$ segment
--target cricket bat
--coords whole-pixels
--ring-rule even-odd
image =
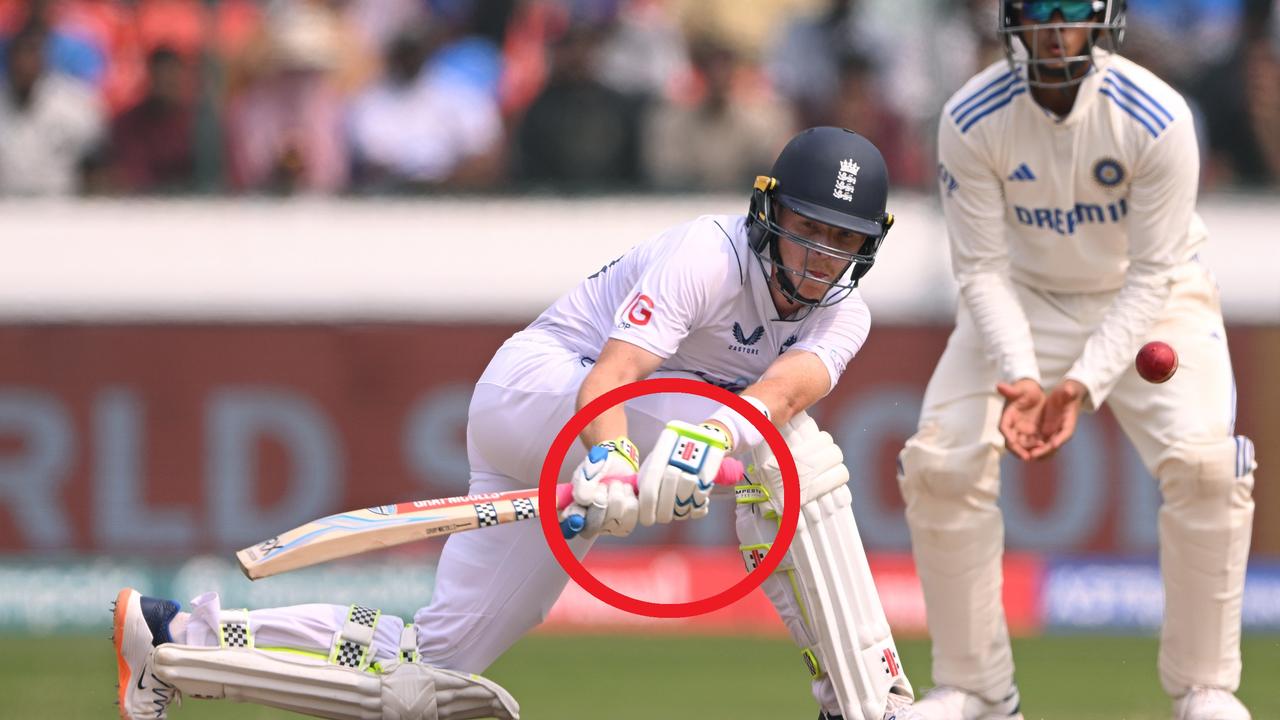
[[[254,580],[378,549],[469,530],[538,518],[538,490],[532,489],[413,501],[349,511],[321,518],[292,529],[236,553],[241,569],[249,579]],[[743,477],[744,468],[738,460],[725,457],[715,480],[717,485],[734,485]],[[572,501],[572,486],[565,482],[556,486],[557,508],[563,510]],[[636,485],[636,475],[609,480]]]

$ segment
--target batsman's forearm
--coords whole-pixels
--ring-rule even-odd
[[[806,400],[788,394],[785,388],[774,382],[762,381],[747,387],[741,394],[755,398],[762,402],[768,410],[768,415],[775,426],[784,426],[797,414],[807,408]]]
[[[607,409],[590,422],[579,435],[586,448],[600,443],[627,435],[627,422],[623,406],[619,404]],[[598,397],[625,384],[626,381],[611,373],[598,372],[594,369],[584,380],[577,395],[576,410],[579,411]]]
[[[812,352],[805,350],[793,350],[783,355],[768,368],[758,381],[747,387],[741,394],[758,399],[769,409],[768,415],[775,426],[782,427],[789,423],[795,415],[806,410],[829,392],[831,383],[827,371],[821,360]]]

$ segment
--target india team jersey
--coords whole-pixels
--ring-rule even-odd
[[[1123,372],[1163,308],[1175,279],[1191,265],[1207,234],[1195,210],[1200,160],[1192,116],[1183,97],[1148,71],[1122,57],[1099,50],[1069,114],[1060,118],[1036,104],[1022,72],[999,62],[973,78],[945,105],[939,129],[939,184],[951,247],[952,266],[960,291],[1003,380],[1040,379],[1031,333],[1009,281],[1046,293],[1118,293],[1067,376],[1086,385],[1092,405],[1100,403]]]
[[[958,275],[1006,261],[1013,278],[1048,291],[1089,292],[1119,289],[1131,262],[1167,266],[1190,260],[1205,240],[1205,230],[1194,210],[1199,171],[1198,147],[1189,107],[1178,93],[1148,71],[1126,59],[1099,51],[1097,65],[1081,85],[1074,107],[1067,117],[1058,119],[1035,103],[1023,78],[1003,62],[990,66],[954,95],[943,111],[939,142],[941,191]]]
[[[828,370],[832,388],[865,339],[870,327],[869,311],[857,290],[833,306],[798,312],[798,319],[779,319],[760,262],[748,247],[745,216],[704,216],[641,244],[596,272],[546,310],[525,332],[531,336],[553,335],[559,343],[589,359],[595,359],[608,338],[616,338],[638,346],[665,359],[660,369],[690,372],[724,388],[737,391],[755,382],[780,354],[794,348],[817,354]]]

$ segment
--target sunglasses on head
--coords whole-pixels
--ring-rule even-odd
[[[1020,4],[1023,22],[1040,23],[1049,22],[1056,10],[1060,11],[1065,22],[1081,22],[1087,20],[1096,13],[1104,11],[1107,3],[1098,0],[1026,0]]]

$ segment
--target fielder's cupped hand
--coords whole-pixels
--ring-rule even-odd
[[[620,536],[628,535],[636,528],[638,501],[632,485],[622,482],[614,483],[604,482],[606,478],[627,478],[636,474],[639,467],[639,453],[635,445],[625,437],[597,444],[589,449],[587,456],[574,472],[572,482],[573,502],[561,512],[560,520],[566,520],[573,515],[581,516],[586,523],[578,535],[591,540],[601,534]]]
[[[695,425],[673,420],[665,426],[650,454],[640,468],[638,479],[639,499],[639,523],[646,526],[705,516],[709,512],[708,499],[722,462],[732,442],[724,430],[712,424]]]
[[[1006,400],[1000,419],[999,428],[1005,440],[1006,447],[1022,460],[1030,460],[1045,451],[1045,442],[1040,433],[1040,423],[1046,400],[1044,393],[1038,382],[1030,379],[1021,379],[1012,384],[998,383],[996,390]]]
[[[1043,446],[1031,451],[1032,459],[1044,459],[1050,457],[1071,438],[1075,430],[1081,406],[1087,394],[1086,388],[1078,381],[1068,378],[1054,388],[1046,398],[1039,425],[1039,435],[1044,438]]]

